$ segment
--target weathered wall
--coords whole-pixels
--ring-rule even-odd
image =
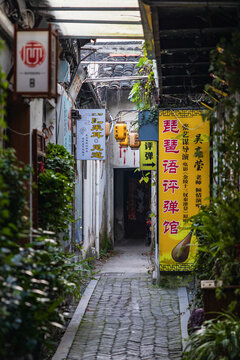
[[[127,124],[128,130],[132,130],[136,127],[134,124],[137,118],[137,112],[134,108],[134,104],[128,99],[129,93],[129,89],[118,89],[116,90],[110,89],[107,91],[106,104],[108,109],[114,121],[109,139],[109,157],[107,185],[108,187],[108,218],[109,224],[108,231],[109,235],[113,241],[118,241],[122,239],[124,235],[123,202],[123,179],[119,178],[114,180],[114,169],[119,168],[139,168],[139,150],[133,150],[129,148],[121,148],[119,144],[114,137],[114,126],[117,120],[124,120]],[[114,195],[118,202],[119,206],[114,216]],[[115,233],[116,239],[113,238]],[[115,216],[115,222],[113,221]]]

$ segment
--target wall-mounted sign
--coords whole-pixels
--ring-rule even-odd
[[[201,112],[197,110],[180,110],[176,111],[166,110],[159,111],[159,240],[160,262],[160,271],[191,271],[196,253],[196,239],[189,230],[187,222],[188,218],[197,213],[202,206],[208,204],[210,177],[209,150],[209,121],[203,122]]]
[[[157,142],[155,141],[143,141],[141,142],[140,151],[140,169],[143,170],[157,170]]]
[[[58,57],[57,52],[57,33],[51,29],[51,25],[48,29],[43,29],[19,30],[16,26],[15,31],[15,48],[14,91],[18,94],[31,97],[46,97],[51,98],[57,96],[57,61]]]
[[[77,160],[105,160],[105,109],[78,109],[81,116],[81,119],[77,121]]]

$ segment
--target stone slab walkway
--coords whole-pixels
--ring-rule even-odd
[[[68,355],[67,360],[128,360],[133,359],[152,360],[156,359],[163,360],[181,360],[182,346],[178,289],[168,289],[158,288],[152,284],[150,275],[139,273],[103,273],[100,277],[91,297],[79,327]]]

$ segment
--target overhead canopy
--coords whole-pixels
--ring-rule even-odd
[[[232,31],[239,31],[240,13],[240,0],[140,0],[142,18],[146,44],[150,55],[156,58],[157,62],[161,95],[165,95],[169,98],[176,95],[176,98],[196,98],[194,95],[202,94],[205,84],[211,82],[209,71],[209,55],[211,50],[215,48],[221,38],[226,38],[230,40]]]
[[[138,0],[90,0],[86,1],[72,0],[47,0],[47,5],[41,5],[45,2],[39,2],[37,9],[47,18],[49,22],[54,23],[58,25],[62,36],[67,37],[84,39],[107,38],[132,38],[140,39],[143,38],[143,32],[138,4]]]

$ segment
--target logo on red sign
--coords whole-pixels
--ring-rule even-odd
[[[35,67],[42,64],[44,61],[46,57],[46,51],[44,47],[40,42],[34,41],[28,41],[25,46],[23,46],[20,52],[21,58],[25,65],[29,67]]]

